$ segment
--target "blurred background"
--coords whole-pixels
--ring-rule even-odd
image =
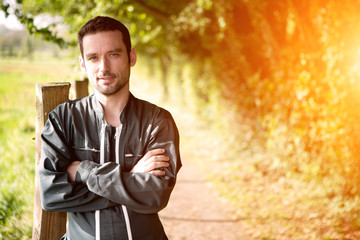
[[[76,45],[76,32],[87,20],[97,15],[106,15],[119,19],[129,28],[133,44],[138,53],[138,62],[132,71],[131,90],[136,96],[156,103],[170,110],[179,126],[181,137],[181,149],[183,157],[201,167],[214,188],[233,208],[235,217],[246,227],[247,234],[255,239],[360,239],[360,233],[360,121],[360,14],[360,0],[291,0],[283,1],[261,0],[146,0],[92,1],[78,0],[58,1],[1,0],[0,16],[0,239],[31,239],[34,184],[35,144],[35,83],[70,81],[83,78],[78,65],[79,50]]]

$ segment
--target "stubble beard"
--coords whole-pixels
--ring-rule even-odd
[[[101,86],[97,89],[100,93],[106,96],[110,96],[115,94],[122,90],[128,83],[129,81],[127,78],[127,80],[119,82],[114,86],[110,87],[110,86],[107,87]]]
[[[110,96],[115,94],[122,90],[129,82],[129,75],[125,76],[111,75],[114,76],[117,78],[116,84],[114,86],[108,85],[100,85],[96,84],[96,90],[100,93],[106,96]]]

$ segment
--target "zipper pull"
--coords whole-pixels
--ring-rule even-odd
[[[120,126],[116,128],[116,132],[114,137],[115,139],[119,139],[120,137],[122,126],[121,124]]]

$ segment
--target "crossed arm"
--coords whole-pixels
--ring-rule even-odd
[[[165,151],[165,149],[157,148],[159,149],[154,149],[147,152],[138,162],[133,168],[130,172],[136,172],[149,173],[155,176],[164,176],[166,172],[162,169],[168,167],[169,167],[169,163],[168,163],[170,159],[168,156],[164,155]],[[75,181],[77,169],[81,162],[79,161],[73,161],[67,168],[67,172],[70,180],[74,182]]]
[[[139,213],[155,213],[165,207],[176,180],[176,175],[181,166],[177,128],[169,117],[162,120],[151,134],[154,139],[148,147],[148,151],[136,164],[130,172],[123,171],[120,165],[114,162],[107,162],[101,165],[91,160],[71,161],[72,157],[70,149],[66,142],[67,137],[64,133],[64,128],[57,115],[51,114],[42,135],[42,156],[40,172],[41,194],[43,208],[48,211],[78,212],[99,210],[120,204],[128,207]]]

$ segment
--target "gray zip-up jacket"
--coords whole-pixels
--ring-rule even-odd
[[[174,120],[169,112],[148,102],[135,98],[131,93],[129,99],[120,117],[122,126],[115,128],[105,123],[103,108],[94,95],[78,100],[69,101],[58,106],[50,113],[42,134],[42,153],[40,171],[40,179],[42,207],[47,211],[68,212],[68,229],[64,239],[79,240],[118,240],[122,239],[145,240],[161,240],[167,238],[157,213],[166,206],[176,181],[176,175],[181,166],[179,150],[179,135]],[[163,147],[170,158],[170,166],[165,168],[166,176],[158,177],[148,173],[131,173],[130,171],[141,158],[145,154],[150,150]],[[81,162],[78,169],[75,182],[69,181],[67,173],[67,167],[71,162],[76,160]]]

